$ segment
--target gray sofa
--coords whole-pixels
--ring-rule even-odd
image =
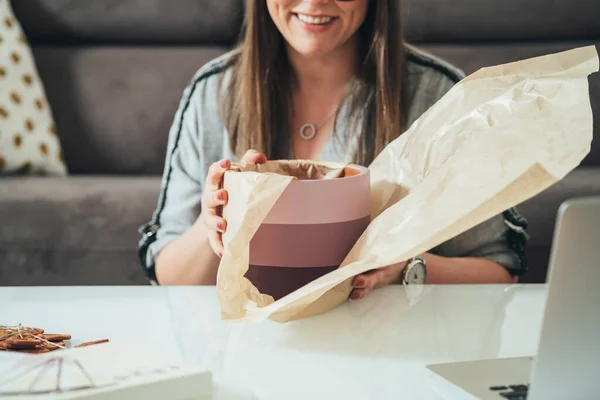
[[[13,0],[13,7],[33,46],[35,58],[51,104],[70,174],[68,178],[6,177],[0,180],[0,285],[148,284],[137,261],[138,227],[149,219],[156,205],[166,150],[167,134],[183,90],[197,69],[207,61],[231,48],[238,36],[244,11],[242,0],[106,0],[81,1],[60,0]],[[411,43],[446,59],[469,73],[481,67],[563,50],[581,45],[600,44],[600,3],[583,0],[510,0],[486,2],[471,0],[405,0],[404,4],[406,37]],[[531,238],[526,247],[531,269],[524,282],[544,282],[555,214],[560,203],[569,197],[600,193],[600,144],[594,141],[592,150],[581,166],[562,181],[519,207],[529,222]],[[591,95],[595,115],[600,115],[600,75],[591,77]],[[595,137],[600,139],[600,126],[595,123]]]

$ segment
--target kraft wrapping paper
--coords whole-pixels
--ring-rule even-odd
[[[223,319],[246,321],[270,320],[285,322],[324,313],[348,299],[352,278],[360,273],[402,262],[427,251],[490,218],[536,195],[563,178],[578,165],[590,151],[593,134],[593,120],[589,94],[588,75],[599,70],[598,53],[593,45],[559,53],[481,69],[459,82],[397,139],[388,145],[369,166],[371,177],[372,221],[338,269],[321,277],[277,301],[257,290],[244,275],[248,268],[250,240],[274,204],[294,177],[277,165],[289,166],[290,161],[271,162],[266,166],[243,165],[225,175],[224,186],[229,192],[230,203],[222,210],[229,226],[224,237],[225,252],[220,264],[217,279],[217,292]],[[291,161],[305,165],[315,165],[313,179],[334,178],[344,165],[303,161]]]

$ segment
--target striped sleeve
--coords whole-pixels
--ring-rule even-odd
[[[158,253],[169,243],[187,231],[194,223],[200,214],[203,187],[209,165],[216,161],[215,157],[218,152],[214,144],[214,138],[207,138],[212,126],[208,119],[214,119],[214,115],[209,117],[205,115],[207,97],[213,104],[216,98],[207,93],[207,79],[220,71],[219,65],[213,65],[200,70],[190,85],[185,89],[169,133],[167,151],[157,207],[150,221],[139,229],[141,236],[138,246],[138,257],[145,274],[153,284],[158,284],[156,279],[155,264]]]

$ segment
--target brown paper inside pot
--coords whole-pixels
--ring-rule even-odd
[[[305,180],[336,179],[343,176],[344,172],[344,165],[339,163],[325,162],[317,162],[309,160],[277,160],[273,161],[269,161],[263,164],[244,163],[244,162],[232,164],[230,170],[236,172],[246,172],[271,173],[286,176],[290,176],[296,179]]]
[[[217,290],[223,318],[251,321],[269,319],[284,322],[325,312],[348,299],[351,279],[359,273],[401,262],[427,251],[484,221],[534,196],[561,179],[578,165],[589,152],[592,138],[593,120],[589,96],[588,75],[598,71],[598,55],[594,45],[560,53],[482,69],[462,80],[424,114],[400,137],[388,145],[370,166],[373,220],[338,269],[321,277],[277,301],[259,293],[243,276],[248,267],[249,240],[293,177],[274,173],[248,172],[226,174],[225,184],[230,192],[230,203],[223,211],[229,227],[224,239],[226,250],[219,268]]]

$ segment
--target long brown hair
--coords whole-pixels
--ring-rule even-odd
[[[230,65],[232,69],[229,84],[220,100],[223,119],[230,136],[230,143],[235,154],[241,156],[247,149],[255,149],[264,153],[272,159],[289,157],[289,108],[291,104],[291,84],[294,79],[293,72],[288,60],[285,48],[285,40],[270,17],[265,0],[246,0],[245,21],[240,43],[235,52]],[[355,82],[349,93],[349,117],[347,128],[354,131],[360,125],[361,137],[358,151],[353,161],[366,165],[391,141],[400,135],[404,128],[405,108],[403,83],[405,75],[404,50],[400,14],[400,2],[396,0],[371,0],[365,20],[357,32],[359,36],[359,65]]]

